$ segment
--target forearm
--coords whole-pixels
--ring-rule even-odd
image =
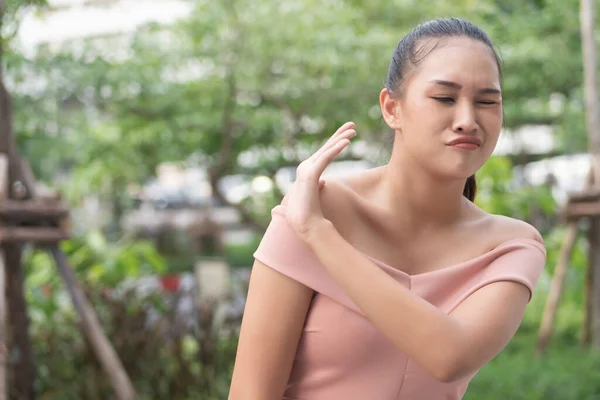
[[[451,317],[401,285],[352,246],[338,233],[333,224],[326,222],[314,230],[310,238],[306,240],[307,244],[332,276],[371,322],[402,351],[439,379],[446,380],[450,375],[454,375],[454,369],[459,361],[461,352],[464,347],[465,335],[458,322]]]

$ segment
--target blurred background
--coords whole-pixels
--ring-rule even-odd
[[[526,220],[538,228],[546,240],[549,260],[520,330],[505,351],[475,377],[465,399],[600,399],[600,356],[590,339],[590,281],[586,218],[581,220],[568,263],[550,344],[542,355],[536,342],[555,269],[568,228],[561,214],[572,192],[582,190],[591,164],[586,127],[579,0],[440,0],[433,2],[402,0],[71,0],[28,1],[6,0],[2,26],[3,80],[12,100],[12,125],[19,153],[29,162],[41,192],[53,193],[69,204],[72,237],[60,244],[140,399],[226,400],[253,253],[270,219],[270,212],[294,181],[295,166],[347,120],[356,121],[359,137],[326,172],[326,176],[348,174],[385,163],[388,155],[387,131],[380,117],[378,98],[395,44],[418,23],[435,17],[458,16],[472,20],[486,30],[498,47],[505,63],[504,82],[505,127],[494,155],[477,176],[479,187],[477,203],[487,211]],[[7,338],[8,398],[56,400],[116,398],[111,382],[79,326],[79,318],[51,255],[38,246],[26,246],[23,251],[24,289],[28,319],[24,325],[7,327],[21,337],[18,352]],[[8,313],[23,313],[8,298]]]

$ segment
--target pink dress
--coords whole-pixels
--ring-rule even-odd
[[[315,291],[299,344],[284,399],[295,400],[457,400],[462,398],[473,375],[448,384],[438,381],[398,349],[372,325],[324,268],[310,250],[297,238],[286,222],[282,205],[272,209],[272,220],[254,256],[264,264],[307,286]],[[546,261],[545,247],[533,239],[515,239],[503,243],[487,253],[468,261],[426,273],[411,275],[370,257],[372,261],[400,284],[449,314],[465,299],[479,288],[496,281],[515,281],[526,285],[532,294]],[[410,320],[405,327],[410,330]]]

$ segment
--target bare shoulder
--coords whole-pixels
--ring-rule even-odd
[[[332,179],[327,181],[326,185],[321,191],[321,202],[325,216],[328,218],[336,219],[341,214],[348,210],[353,204],[355,195],[357,195],[353,188],[345,181],[340,179]]]
[[[536,241],[543,245],[544,243],[542,236],[534,226],[524,221],[506,216],[486,213],[485,221],[484,223],[487,231],[493,233],[492,236],[496,245],[500,244],[507,241],[521,239],[531,239]]]
[[[379,179],[381,172],[379,167],[375,167],[358,172],[354,172],[342,177],[326,180],[327,182],[321,193],[321,199],[324,212],[327,218],[348,220],[348,213],[355,215],[362,212],[369,196],[368,192],[371,192],[379,186]]]
[[[326,180],[326,184],[320,191],[320,197],[322,209],[325,217],[331,221],[336,225],[343,222],[344,216],[356,206],[359,196],[351,180],[342,178],[331,178]],[[284,197],[281,203],[283,206],[287,205],[290,195],[288,192]],[[353,179],[358,178],[355,175]]]

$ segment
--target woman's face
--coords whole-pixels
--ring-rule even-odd
[[[401,96],[394,100],[381,98],[387,123],[396,130],[395,149],[411,156],[421,165],[438,175],[450,178],[465,178],[475,173],[491,155],[496,145],[502,125],[502,102],[499,72],[492,50],[482,43],[468,38],[450,38],[428,54],[409,76],[404,83]]]

